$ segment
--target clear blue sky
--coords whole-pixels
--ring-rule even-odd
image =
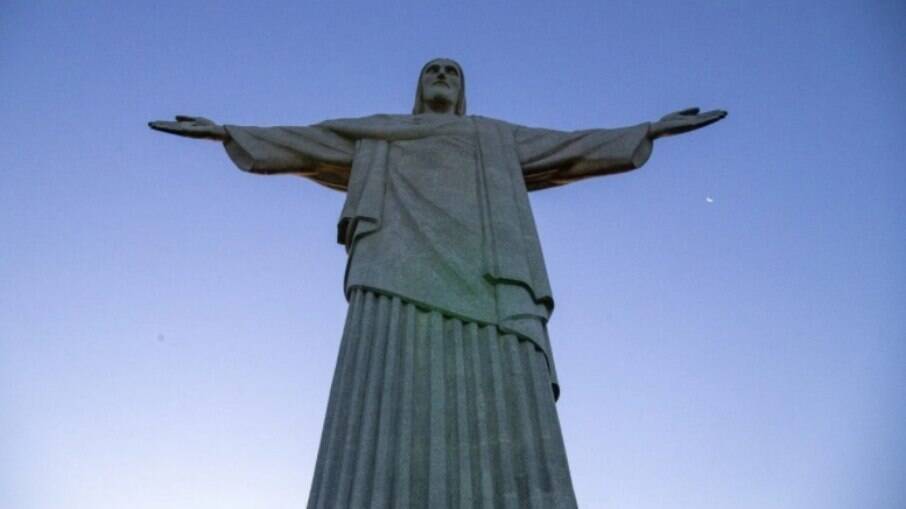
[[[811,2],[367,2],[6,2],[0,18],[0,506],[12,509],[287,509],[305,506],[345,310],[340,286],[346,254],[333,240],[343,195],[295,177],[259,177],[237,171],[216,143],[187,140],[149,131],[145,122],[185,112],[235,124],[307,124],[330,118],[410,111],[419,66],[436,55],[457,58],[466,70],[470,113],[558,129],[623,126],[693,105],[730,110],[728,119],[703,131],[661,141],[643,170],[536,193],[532,197],[558,307],[550,326],[563,387],[559,409],[579,502],[584,508],[906,508],[906,152],[906,9],[901,1]]]

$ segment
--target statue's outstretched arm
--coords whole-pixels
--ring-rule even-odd
[[[658,121],[618,129],[594,129],[568,132],[515,126],[514,137],[527,188],[531,191],[567,184],[590,177],[614,174],[637,169],[647,162],[653,147],[653,140],[698,129],[719,121],[728,114],[719,109],[699,114],[699,108],[689,108],[666,115]]]
[[[160,121],[148,122],[152,129],[190,138],[207,139],[223,142],[228,155],[240,169],[256,174],[292,174],[305,177],[333,189],[345,190],[348,184],[355,147],[355,141],[341,136],[322,126],[292,126],[262,127],[219,125],[206,118],[180,115],[175,117],[175,121]]]
[[[641,167],[647,160],[652,150],[652,140],[649,136],[650,124],[644,123],[634,126],[615,129],[593,129],[577,131],[560,131],[535,128],[517,127],[514,136],[526,186],[529,191],[564,185],[586,178],[625,172]]]

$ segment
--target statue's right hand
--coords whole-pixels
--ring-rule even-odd
[[[225,141],[228,135],[223,127],[206,118],[181,115],[176,115],[174,121],[153,121],[148,123],[149,127],[155,130],[186,137],[202,139],[209,139],[221,141]]]

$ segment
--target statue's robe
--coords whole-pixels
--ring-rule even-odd
[[[417,434],[419,407],[424,407],[426,456],[409,451],[414,463],[411,485],[385,489],[398,502],[402,490],[415,499],[425,498],[434,507],[460,502],[465,493],[491,508],[513,497],[545,507],[575,507],[554,404],[560,392],[546,326],[554,305],[527,192],[594,176],[630,170],[644,164],[651,150],[647,123],[623,129],[565,132],[524,127],[482,117],[424,114],[420,115],[378,115],[365,118],[334,120],[307,127],[228,127],[227,153],[242,170],[264,174],[296,173],[348,194],[338,225],[338,241],[345,245],[349,256],[344,286],[350,309],[328,411],[309,507],[354,507],[381,490],[376,474],[401,483],[400,465],[386,466],[366,454],[399,456],[399,443],[391,455],[386,434],[405,421],[387,415],[414,415],[409,432]],[[477,449],[477,459],[443,453],[450,445],[436,427],[457,428],[457,448]],[[500,447],[537,451],[537,459],[522,453],[520,463],[506,467]],[[484,406],[496,408],[494,427],[480,430]],[[492,488],[480,482],[462,484],[463,476],[490,475]],[[359,435],[354,449],[373,451],[349,453],[349,430]],[[407,397],[406,384],[393,379],[416,380]],[[436,345],[437,351],[420,352],[424,344]],[[464,474],[465,464],[475,463],[474,473]],[[395,394],[381,399],[381,385]],[[513,392],[512,386],[529,386],[525,393]],[[371,401],[393,399],[398,407]],[[354,376],[348,372],[373,372],[382,374]],[[467,369],[465,359],[474,359],[474,369]],[[491,386],[485,401],[481,385]]]

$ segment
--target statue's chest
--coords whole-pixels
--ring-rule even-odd
[[[390,168],[408,174],[414,173],[419,174],[441,173],[455,175],[460,175],[474,170],[477,158],[477,143],[472,132],[458,132],[456,133],[447,133],[410,140],[404,140],[391,142],[389,157]]]
[[[432,223],[438,228],[447,229],[440,224],[449,221],[466,226],[472,236],[480,231],[480,211],[481,181],[479,172],[480,164],[477,144],[470,133],[433,136],[412,140],[398,141],[391,143],[388,155],[388,176],[385,200],[419,217],[418,222]]]

